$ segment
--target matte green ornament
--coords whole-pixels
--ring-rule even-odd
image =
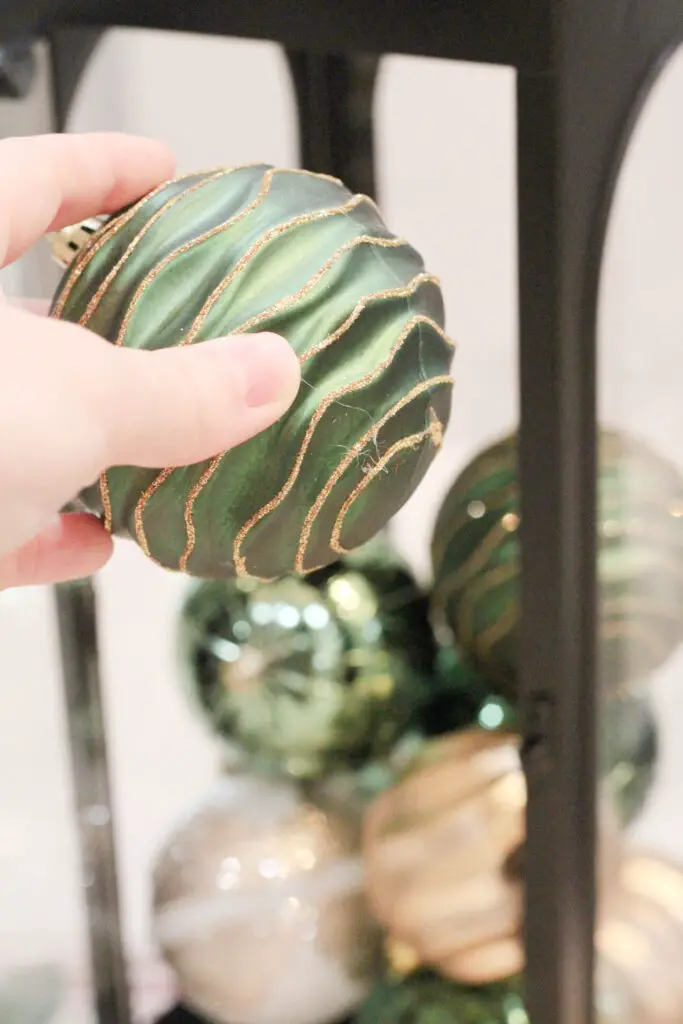
[[[479,987],[461,986],[426,970],[419,970],[403,979],[389,979],[377,984],[358,1014],[355,1024],[529,1024],[522,997],[520,980],[515,978],[508,982]]]
[[[450,414],[452,342],[444,334],[444,308],[439,283],[407,241],[391,234],[370,198],[352,195],[337,179],[301,171],[276,169],[263,164],[194,174],[163,185],[98,228],[88,224],[57,238],[55,252],[64,263],[74,255],[53,301],[51,316],[82,324],[117,345],[149,350],[191,344],[232,333],[277,332],[288,340],[301,360],[303,382],[294,405],[277,424],[237,448],[197,465],[173,469],[112,468],[79,498],[116,534],[132,537],[148,556],[165,567],[208,578],[251,576],[270,579],[323,567],[377,534],[414,491],[439,447]]]
[[[269,583],[238,579],[193,583],[182,614],[181,635],[184,660],[188,666],[192,693],[213,730],[245,752],[251,765],[282,771],[297,777],[312,778],[334,769],[358,768],[387,754],[422,702],[430,686],[435,652],[428,620],[428,602],[403,564],[375,544],[370,554],[365,549],[303,579],[292,577]]]
[[[598,498],[599,659],[601,683],[610,691],[642,678],[660,666],[683,640],[683,477],[678,469],[643,443],[622,433],[605,430],[600,432]],[[516,693],[517,648],[519,613],[519,505],[517,471],[517,434],[513,435],[486,449],[472,460],[451,487],[438,516],[431,546],[434,575],[433,603],[476,668],[495,681],[503,694],[514,700]]]

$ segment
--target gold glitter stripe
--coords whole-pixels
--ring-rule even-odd
[[[347,332],[360,316],[368,307],[371,302],[392,298],[411,297],[424,284],[431,283],[439,287],[440,279],[436,276],[425,273],[419,273],[407,285],[368,294],[359,301],[352,312],[336,331],[332,333],[303,353],[299,360],[301,364],[319,353],[337,341],[343,334]],[[434,322],[438,332],[446,343],[455,348],[455,343],[442,330],[439,325]]]
[[[300,448],[289,476],[280,491],[245,522],[235,539],[233,550],[233,559],[238,575],[248,575],[245,560],[240,553],[248,534],[258,522],[280,505],[290,492],[299,475],[307,451],[310,446],[315,430],[327,409],[341,398],[356,391],[362,390],[373,383],[389,366],[417,324],[426,323],[439,329],[433,320],[423,315],[418,315],[407,322],[386,358],[374,368],[372,372],[328,394],[317,408],[310,421]]]
[[[402,438],[392,445],[352,491],[342,506],[334,525],[331,535],[331,549],[341,555],[347,554],[348,550],[341,543],[341,535],[346,517],[352,505],[367,487],[379,474],[383,472],[394,456],[407,449],[418,447],[425,439],[430,438],[436,448],[441,447],[443,436],[443,426],[436,416],[429,427],[421,431]]]
[[[55,318],[60,318],[67,300],[74,286],[86,267],[103,246],[107,242],[123,228],[144,206],[172,183],[168,180],[163,182],[136,202],[124,213],[106,222],[101,231],[96,233],[90,244],[81,251],[71,265],[68,278],[51,315]],[[182,181],[195,176],[197,172],[193,172],[175,180]]]
[[[154,279],[172,262],[196,246],[227,230],[245,218],[261,205],[269,194],[272,181],[276,174],[307,174],[311,173],[299,170],[282,170],[271,168],[263,174],[260,190],[254,200],[231,217],[191,240],[178,247],[161,260],[146,276],[138,287],[128,308],[114,344],[123,345],[126,333],[136,307],[143,293]],[[338,180],[329,176],[316,174],[311,176],[337,184],[341,184]],[[246,165],[235,170],[242,170],[255,165]],[[186,340],[180,343],[186,344]]]
[[[99,483],[100,496],[103,510],[103,524],[106,532],[111,534],[113,529],[111,500],[110,495],[106,472],[100,474]]]
[[[366,203],[377,209],[373,201],[362,195],[355,195],[347,202],[341,206],[302,214],[274,227],[261,236],[239,260],[230,272],[213,291],[191,325],[187,335],[180,344],[185,345],[191,344],[201,329],[211,310],[222,294],[229,287],[258,252],[273,239],[295,227],[346,214],[350,212],[362,203]]]
[[[179,566],[179,571],[186,572],[189,560],[194,550],[196,541],[196,530],[193,517],[195,503],[201,492],[219,467],[227,452],[223,452],[211,460],[207,468],[199,479],[189,492],[184,511],[184,515],[186,531],[186,547],[180,559]]]
[[[249,319],[244,323],[235,328],[233,333],[239,333],[249,330],[280,312],[295,304],[317,285],[322,278],[329,272],[342,256],[363,244],[374,245],[381,248],[398,248],[409,244],[405,238],[386,238],[370,235],[360,235],[344,244],[338,249],[333,254],[298,291],[280,299],[274,305]],[[308,352],[299,358],[301,363],[308,356]]]
[[[88,303],[84,312],[79,320],[79,326],[86,326],[98,307],[102,299],[117,276],[139,244],[156,223],[177,203],[231,172],[227,171],[219,171],[212,175],[190,185],[165,201],[144,224],[128,245],[119,259],[110,270]]]
[[[478,637],[475,635],[474,624],[475,607],[480,597],[485,597],[489,591],[506,583],[512,582],[519,573],[519,565],[512,561],[501,565],[497,566],[478,577],[462,594],[459,605],[460,615],[458,626],[460,635],[474,644],[477,650],[482,649],[482,644],[492,646],[494,641],[489,637],[489,633],[495,636],[501,619],[505,622],[510,619],[514,622],[519,615],[518,602],[514,600],[509,601],[507,610],[490,626],[485,628]]]
[[[447,600],[453,592],[465,585],[472,576],[476,576],[485,566],[498,545],[507,539],[512,541],[511,535],[498,519],[493,525],[489,531],[467,558],[452,572],[447,573],[440,584],[434,588],[434,598],[440,602]]]
[[[415,398],[422,393],[440,385],[453,385],[453,377],[449,374],[436,376],[420,382],[387,412],[380,419],[376,424],[359,439],[345,456],[330,477],[306,516],[296,553],[295,572],[305,573],[304,561],[306,550],[315,521],[331,492],[353,461],[361,455],[364,448],[371,439],[375,438],[384,425]]]

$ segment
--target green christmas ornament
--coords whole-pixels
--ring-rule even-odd
[[[611,699],[602,711],[600,729],[602,772],[606,788],[615,806],[622,824],[627,825],[635,819],[643,808],[653,782],[658,752],[658,739],[655,717],[649,702],[645,698],[635,695],[625,695]]]
[[[513,731],[517,729],[516,715],[511,705],[496,692],[496,686],[473,667],[458,648],[453,646],[441,646],[437,653],[434,681],[427,700],[420,710],[415,725],[424,736],[433,737],[476,726],[491,730],[500,729]]]
[[[450,413],[452,342],[445,336],[441,289],[409,242],[390,233],[371,199],[350,193],[337,179],[301,171],[276,169],[264,164],[193,174],[165,184],[103,224],[89,222],[58,236],[53,251],[68,267],[53,301],[51,316],[83,325],[117,345],[149,350],[191,344],[232,333],[275,332],[285,336],[300,358],[303,380],[296,403],[280,421],[256,438],[200,464],[174,469],[111,468],[79,498],[114,534],[132,537],[149,557],[167,568],[206,578],[245,576],[270,579],[323,567],[376,535],[413,492],[438,450]]]
[[[387,754],[427,694],[433,672],[434,644],[428,621],[428,602],[404,566],[376,544],[369,554],[365,549],[303,579],[291,577],[267,584],[252,580],[203,581],[192,585],[181,617],[182,648],[194,696],[212,729],[246,753],[251,764],[309,779],[333,769],[356,768]]]
[[[403,979],[391,978],[379,983],[371,993],[356,1018],[356,1024],[529,1024],[529,1019],[524,1007],[519,979],[478,987],[461,986],[426,970],[419,970]]]
[[[598,498],[599,661],[601,680],[609,692],[646,676],[662,664],[683,640],[683,475],[647,445],[624,434],[605,430],[600,432]],[[438,515],[432,545],[434,576],[433,603],[474,665],[484,674],[492,678],[505,696],[515,698],[519,609],[519,504],[517,474],[517,434],[487,448],[472,460],[452,486]]]

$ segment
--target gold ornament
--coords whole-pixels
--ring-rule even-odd
[[[425,750],[402,781],[376,798],[366,813],[364,835],[367,886],[371,907],[394,939],[413,948],[419,961],[435,966],[446,976],[466,984],[479,984],[518,973],[523,967],[523,950],[519,938],[522,916],[522,891],[518,880],[505,876],[504,865],[523,842],[526,789],[520,762],[518,738],[511,734],[469,730],[435,742]]]
[[[634,852],[624,857],[620,868],[615,896],[597,931],[596,942],[600,963],[599,999],[601,1003],[601,1022],[613,1021],[624,1024],[682,1024],[683,1011],[683,869],[655,855]]]
[[[366,867],[366,884],[372,909],[389,934],[387,952],[395,972],[406,973],[420,964],[432,966],[449,978],[466,985],[488,984],[522,972],[525,963],[521,933],[523,909],[523,873],[514,866],[525,840],[526,785],[519,754],[519,738],[513,733],[472,729],[453,734],[427,745],[398,784],[378,796],[366,812],[363,845]],[[600,889],[607,891],[618,855],[618,830],[613,816],[603,807],[599,875]]]
[[[320,791],[308,797],[292,782],[244,774],[223,776],[201,806],[170,838],[154,872],[155,933],[166,959],[176,972],[184,1002],[217,1024],[323,1024],[343,1018],[360,1003],[376,978],[379,960],[379,934],[366,906],[359,849],[360,827],[358,810],[340,792]]]

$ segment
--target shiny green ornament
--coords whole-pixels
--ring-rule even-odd
[[[250,765],[311,779],[334,769],[358,768],[387,754],[424,699],[431,682],[435,651],[428,620],[428,602],[403,565],[374,544],[370,556],[365,549],[303,579],[289,577],[268,584],[252,580],[203,581],[192,585],[182,614],[181,641],[193,696],[213,730],[244,752]]]
[[[606,787],[623,825],[628,825],[638,816],[646,801],[654,779],[658,754],[658,738],[656,722],[652,708],[648,700],[638,695],[625,695],[611,699],[601,711],[599,728],[602,774]]]
[[[622,433],[604,430],[600,432],[598,498],[599,663],[601,683],[609,692],[642,678],[660,666],[683,640],[683,475],[647,445]],[[452,486],[439,512],[432,542],[434,577],[433,603],[474,665],[513,700],[516,694],[517,650],[519,611],[519,505],[517,471],[517,434],[486,449],[472,460]]]
[[[85,224],[57,237],[55,253],[69,265],[53,301],[52,316],[82,324],[117,345],[149,350],[192,344],[231,333],[276,332],[286,337],[300,358],[303,380],[296,402],[281,420],[256,438],[202,463],[172,470],[113,467],[79,497],[85,506],[102,517],[109,531],[135,539],[145,554],[163,566],[206,578],[249,576],[271,579],[324,567],[377,534],[414,491],[439,448],[450,413],[452,342],[445,336],[443,302],[438,280],[426,272],[421,257],[406,241],[391,234],[371,199],[353,195],[336,179],[297,170],[277,170],[264,164],[190,175],[165,184],[103,224]]]
[[[521,983],[518,979],[481,987],[462,986],[423,969],[403,979],[389,979],[378,984],[370,995],[356,1018],[356,1024],[530,1024],[521,995]]]

